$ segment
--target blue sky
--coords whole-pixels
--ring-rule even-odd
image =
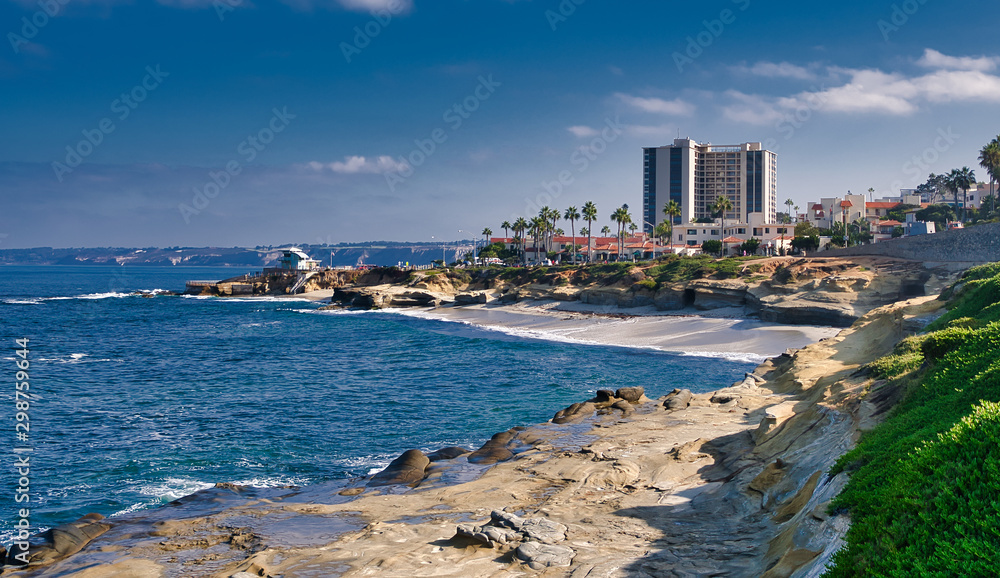
[[[727,0],[683,4],[645,1],[625,4],[594,0],[162,0],[19,0],[0,3],[0,24],[7,40],[0,50],[0,117],[6,138],[0,140],[0,248],[44,246],[223,246],[380,240],[454,240],[533,212],[543,203],[559,208],[596,201],[604,225],[615,206],[641,204],[641,147],[668,144],[678,135],[718,144],[762,141],[779,154],[779,198],[798,202],[874,187],[880,197],[923,182],[928,173],[977,164],[978,149],[1000,132],[1000,43],[995,38],[1000,9],[996,2],[864,2],[816,3]]]

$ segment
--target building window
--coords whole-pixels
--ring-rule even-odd
[[[689,240],[687,243],[688,246],[696,246],[698,245],[697,241],[693,240]]]
[[[678,241],[683,241],[683,236],[684,235],[680,234],[678,236]]]
[[[691,236],[696,236],[698,232],[697,230],[689,230],[691,229],[687,230],[687,234]]]
[[[770,234],[770,228],[765,228],[765,234]]]
[[[714,228],[711,232],[711,233],[713,236],[717,236],[719,235],[719,231],[715,229]]]
[[[742,235],[745,234],[746,230],[745,228],[738,228],[736,233]]]

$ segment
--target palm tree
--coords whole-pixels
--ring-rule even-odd
[[[504,231],[505,232],[504,237],[507,238],[508,236],[508,230],[512,228],[512,224],[508,221],[504,221],[501,223],[501,227]]]
[[[1000,135],[984,146],[980,153],[979,160],[981,165],[987,172],[990,177],[992,204],[991,213],[995,213],[996,209],[996,199],[997,193],[994,186],[1000,179]]]
[[[489,244],[490,237],[493,233],[493,231],[489,227],[485,227],[482,233],[485,237],[485,242],[488,247]]]
[[[538,257],[539,245],[539,238],[547,227],[547,221],[540,216],[531,219],[530,226],[532,232],[534,252],[536,259],[536,265],[541,261]]]
[[[612,213],[611,218],[612,222],[616,224],[616,238],[618,241],[618,248],[616,254],[619,258],[621,253],[621,239],[622,237],[621,232],[624,226],[624,215],[625,211],[621,208],[618,208]]]
[[[582,218],[587,221],[588,225],[587,229],[588,243],[588,263],[592,261],[592,247],[591,238],[592,224],[598,217],[598,212],[595,204],[588,200],[584,205],[582,211]]]
[[[720,213],[721,219],[721,233],[722,251],[723,257],[725,254],[725,224],[726,212],[732,210],[733,208],[732,202],[725,196],[719,196],[711,207],[712,211]],[[792,201],[790,199],[785,203],[787,204]]]
[[[553,238],[556,234],[556,225],[557,221],[562,217],[558,209],[550,209],[548,216],[548,219],[551,220],[551,226],[549,229],[550,234],[549,237],[549,246],[548,251],[553,251]]]
[[[791,222],[791,214],[792,206],[794,205],[794,201],[793,201],[789,198],[783,203],[788,207],[787,211],[788,217],[789,217],[787,222]]]
[[[974,171],[968,167],[964,167],[961,169],[953,169],[949,175],[949,179],[955,195],[956,209],[957,213],[958,194],[958,190],[962,189],[963,193],[962,216],[963,223],[966,219],[967,192],[976,181]]]
[[[624,243],[626,227],[633,221],[629,213],[627,204],[624,204],[614,211],[611,217],[612,221],[617,223],[618,251],[619,259],[624,255]]]
[[[607,236],[609,236],[611,231],[610,226],[606,225],[602,227],[601,231],[602,235]]]
[[[666,222],[668,225],[668,231],[667,235],[669,240],[670,250],[672,253],[672,243],[673,245],[672,236],[674,218],[680,216],[681,212],[681,206],[675,201],[671,200],[668,204],[664,206],[663,211],[664,215],[667,217]]]
[[[797,216],[798,218],[798,214],[800,207],[796,205],[796,206],[793,207],[794,212],[795,210],[795,216],[794,222],[798,222]]]
[[[523,262],[526,264],[526,254],[524,244],[524,232],[529,229],[530,226],[527,220],[523,217],[519,217],[511,227],[515,234],[521,247],[522,257]]]
[[[570,206],[564,211],[563,218],[571,223],[571,234],[572,240],[571,244],[572,256],[572,264],[576,265],[575,225],[575,221],[582,217],[575,206]]]

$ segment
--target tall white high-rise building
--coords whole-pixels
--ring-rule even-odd
[[[761,143],[750,142],[737,145],[721,146],[699,143],[690,139],[676,139],[673,145],[643,149],[643,228],[648,233],[652,233],[652,225],[665,221],[663,209],[672,199],[681,206],[681,215],[675,218],[675,224],[689,223],[701,218],[713,218],[711,207],[721,195],[727,197],[734,208],[726,214],[726,220],[748,223],[750,213],[762,213],[765,222],[775,222],[777,209],[777,192],[776,153],[762,148]]]

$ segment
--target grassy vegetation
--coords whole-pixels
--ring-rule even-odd
[[[670,255],[658,259],[652,264],[627,262],[572,266],[496,267],[468,269],[448,269],[443,272],[452,280],[468,282],[485,271],[486,278],[501,280],[515,285],[530,284],[545,284],[563,286],[571,283],[579,285],[594,283],[607,286],[626,281],[636,267],[645,268],[646,279],[637,281],[638,288],[657,290],[665,284],[705,278],[724,279],[743,278],[749,282],[763,280],[766,276],[758,275],[762,266],[751,262],[760,257],[735,257],[718,260],[708,255],[689,257]],[[429,276],[436,272],[424,273]]]
[[[863,436],[856,448],[841,458],[832,472],[851,471],[851,481],[833,503],[833,509],[848,509],[853,517],[846,545],[836,556],[827,576],[1000,576],[1000,403],[1000,282],[1000,263],[971,270],[953,295],[948,313],[929,327],[927,334],[902,341],[893,353],[869,366],[876,375],[892,379],[887,386],[903,388],[905,394],[884,423]]]
[[[760,265],[751,264],[747,265],[748,261],[760,259],[756,257],[733,257],[719,260],[707,255],[702,255],[690,257],[681,257],[673,255],[660,260],[661,264],[655,266],[646,271],[647,276],[654,279],[660,284],[686,281],[694,279],[707,278],[727,279],[739,277],[746,274],[754,274],[760,271]]]

